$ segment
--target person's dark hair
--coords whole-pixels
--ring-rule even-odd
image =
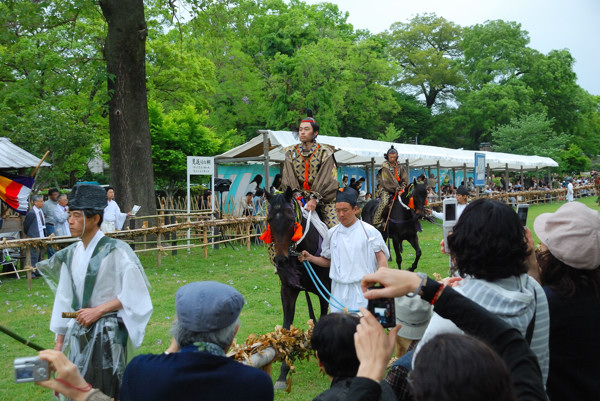
[[[545,251],[536,253],[536,257],[541,270],[540,278],[543,285],[548,287],[561,297],[566,298],[570,298],[576,295],[579,290],[585,288],[591,288],[599,300],[600,298],[600,268],[592,270],[576,269],[569,266],[552,255],[550,251]]]
[[[257,188],[256,193],[255,191],[255,196],[260,197],[262,197],[264,193],[264,190],[261,188]]]
[[[250,183],[255,182],[257,183],[257,187],[260,187],[261,184],[263,179],[262,175],[259,174],[254,177]]]
[[[105,189],[106,192],[110,191],[108,190],[113,190],[114,192],[114,187],[110,186],[107,186]]]
[[[56,188],[52,188],[48,190],[48,197],[50,197],[53,193],[57,193],[60,191]]]
[[[247,192],[245,196],[251,195],[249,196],[254,196],[254,193],[250,191],[248,192]]]
[[[276,174],[273,180],[273,182],[271,186],[276,190],[280,190],[279,189],[281,185],[282,178],[281,174]]]
[[[333,313],[321,317],[313,329],[311,340],[311,346],[318,354],[319,361],[323,364],[325,371],[329,376],[336,377],[355,377],[358,370],[359,363],[354,344],[354,335],[356,328],[360,321],[358,317],[353,315],[338,313]]]
[[[306,109],[306,111],[307,117],[303,120],[311,120],[313,121],[309,121],[313,129],[313,134],[316,135],[318,134],[320,127],[320,126],[316,121],[313,116],[313,112],[312,109]]]
[[[473,277],[490,281],[526,273],[528,269],[524,262],[529,254],[524,230],[516,213],[511,207],[498,201],[485,198],[480,198],[467,205],[448,238],[448,243],[453,260],[461,276],[469,275]]]
[[[386,161],[390,159],[388,159],[389,154],[393,153],[398,154],[398,152],[394,147],[392,144],[390,148],[384,155],[384,157]]]
[[[509,370],[499,355],[488,346],[475,338],[467,335],[446,333],[437,335],[423,345],[414,362],[414,368],[410,375],[414,401],[457,401],[461,400],[478,401],[516,401]]]
[[[356,180],[354,177],[350,179],[349,187],[350,185],[351,187],[355,184]]]
[[[103,221],[103,213],[99,213],[99,212],[92,209],[83,209],[82,212],[83,212],[85,217],[87,218],[91,218],[96,215],[97,215],[100,217],[98,222],[97,224],[100,228]]]

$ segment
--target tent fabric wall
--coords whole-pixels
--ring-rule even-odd
[[[427,167],[436,166],[438,162],[441,168],[461,168],[474,169],[474,153],[484,153],[486,157],[486,162],[492,170],[503,170],[507,168],[513,170],[533,170],[546,167],[558,167],[557,163],[550,158],[537,156],[528,156],[493,152],[453,149],[424,145],[416,145],[393,143],[399,153],[399,161],[404,163],[407,159],[411,168]],[[375,165],[380,165],[384,160],[383,154],[388,150],[392,143],[351,137],[335,137],[319,135],[316,141],[332,146],[335,150],[335,157],[339,165],[358,164],[367,165],[374,159]],[[270,162],[284,162],[283,148],[298,143],[297,134],[287,131],[259,131],[261,134],[246,143],[215,157],[216,163],[253,160],[258,161],[264,161],[263,146],[263,132],[267,133],[268,140],[269,158]]]

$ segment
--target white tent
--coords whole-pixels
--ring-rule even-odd
[[[399,161],[406,163],[412,168],[437,167],[445,168],[474,169],[474,153],[485,153],[486,162],[491,170],[534,170],[546,167],[558,167],[557,163],[550,158],[537,156],[527,156],[494,152],[483,152],[468,150],[443,148],[434,146],[402,144],[394,143],[394,147],[398,150]],[[287,131],[260,131],[261,135],[255,137],[246,143],[215,157],[217,163],[253,161],[283,162],[284,158],[283,148],[299,143],[294,133]],[[317,139],[319,143],[327,144],[334,148],[336,161],[341,165],[358,164],[365,165],[373,163],[379,166],[384,160],[383,155],[393,143],[350,137],[336,137],[319,135]]]

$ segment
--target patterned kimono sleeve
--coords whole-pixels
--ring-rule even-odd
[[[322,159],[320,168],[317,173],[311,189],[311,195],[321,201],[321,200],[326,203],[330,203],[335,201],[336,192],[338,191],[337,170],[333,153],[330,149],[325,148],[322,155],[323,159]]]
[[[400,187],[393,174],[390,169],[390,165],[388,162],[384,162],[382,166],[380,180],[379,180],[382,187],[385,191],[393,194],[397,192],[400,188]]]
[[[283,165],[282,174],[281,189],[284,193],[288,188],[297,193],[300,189],[300,184],[298,179],[294,171],[292,158],[293,158],[291,149],[287,149],[285,153],[285,159]]]

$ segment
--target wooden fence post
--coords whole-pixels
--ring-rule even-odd
[[[161,240],[162,234],[160,231],[157,235],[157,267],[161,268],[161,249],[160,251],[161,245]]]
[[[204,258],[207,259],[208,257],[208,240],[207,236],[208,226],[204,226],[203,229],[203,234],[204,252]]]
[[[246,230],[247,250],[250,251],[250,244],[251,240],[250,235],[251,226],[251,222],[249,222],[248,224],[247,222]]]

